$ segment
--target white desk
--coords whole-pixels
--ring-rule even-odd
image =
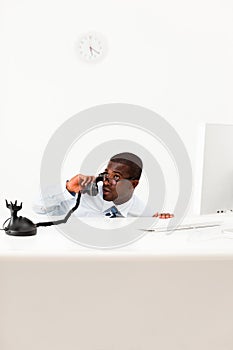
[[[7,350],[153,350],[157,349],[162,350],[233,350],[233,234],[222,234],[220,227],[190,231],[178,231],[169,236],[164,233],[150,233],[131,245],[119,249],[103,251],[90,249],[77,245],[60,234],[54,227],[38,229],[37,237],[19,238],[7,236],[2,230],[0,234],[0,276],[1,280],[0,301],[0,350]],[[220,215],[224,220],[224,227],[233,227],[233,216]]]

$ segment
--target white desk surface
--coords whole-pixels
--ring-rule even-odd
[[[0,231],[0,273],[1,277],[0,306],[0,322],[1,326],[0,349],[9,350],[63,350],[67,348],[90,350],[100,349],[125,350],[133,349],[148,350],[157,349],[168,350],[172,349],[207,350],[233,350],[233,281],[232,277],[233,261],[233,233],[223,234],[221,230],[225,227],[233,228],[233,216],[219,214],[215,220],[223,219],[224,223],[222,227],[177,231],[170,235],[163,232],[149,233],[133,244],[117,249],[104,250],[88,249],[69,240],[53,227],[38,228],[38,235],[26,238],[7,236],[4,231]],[[196,221],[208,221],[209,217],[198,217]],[[161,227],[166,223],[161,221]]]
[[[181,257],[212,257],[224,258],[227,256],[233,258],[233,233],[223,233],[223,229],[228,228],[233,228],[233,214],[218,214],[216,215],[211,215],[192,217],[190,221],[203,222],[211,220],[223,221],[223,225],[215,227],[187,230],[175,231],[171,234],[164,232],[150,232],[135,242],[121,248],[109,249],[98,249],[88,248],[74,242],[65,237],[56,227],[39,227],[36,236],[26,237],[17,237],[6,235],[4,231],[0,231],[0,257],[7,256],[57,256],[61,257],[88,256],[112,257],[123,256],[142,256],[167,257]],[[167,225],[168,220],[160,220],[160,226]],[[189,222],[190,218],[186,218],[185,221]]]

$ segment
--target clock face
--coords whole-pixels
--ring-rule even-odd
[[[104,39],[100,37],[101,36],[95,33],[88,33],[80,38],[79,45],[78,49],[80,57],[87,62],[95,62],[101,60],[104,56],[105,51],[104,44]]]

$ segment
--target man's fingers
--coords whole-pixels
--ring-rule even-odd
[[[160,214],[159,215],[160,220],[161,219],[165,219],[167,217],[165,215],[167,214],[162,213]]]
[[[160,218],[165,219],[169,218],[171,216],[167,213],[161,213],[160,216]]]
[[[91,183],[92,182],[94,182],[95,178],[94,176],[83,176],[82,181],[81,179],[80,185],[84,187]]]
[[[174,217],[174,214],[166,213],[156,213],[152,216],[155,217],[159,217],[161,219],[169,219]]]

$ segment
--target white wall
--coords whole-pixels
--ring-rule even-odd
[[[150,0],[138,1],[88,0],[84,1],[70,0],[63,1],[47,0],[36,1],[22,0],[10,0],[0,3],[1,63],[0,67],[1,119],[1,160],[0,205],[1,215],[7,216],[3,198],[16,199],[29,203],[33,194],[38,191],[40,163],[44,148],[55,129],[68,118],[82,110],[95,105],[114,102],[123,102],[141,105],[153,110],[165,118],[177,131],[184,142],[194,166],[198,127],[200,122],[216,122],[231,123],[233,119],[232,89],[233,81],[233,2],[229,0],[216,1],[204,0],[187,1],[183,0]],[[90,30],[98,31],[108,37],[109,51],[105,61],[95,65],[88,65],[78,60],[75,50],[75,44],[79,35]]]

